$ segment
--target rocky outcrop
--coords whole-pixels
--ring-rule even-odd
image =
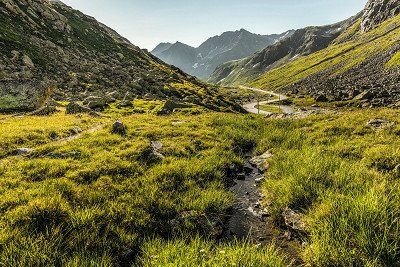
[[[400,0],[369,0],[365,8],[362,20],[361,28],[364,33],[372,29],[376,26],[388,19],[400,14]]]
[[[40,0],[1,0],[0,5],[0,81],[10,84],[20,81],[41,81],[48,80],[54,83],[54,99],[79,102],[91,96],[103,96],[108,92],[113,91],[117,92],[118,100],[122,100],[126,93],[142,99],[147,94],[153,95],[155,99],[164,100],[175,98],[183,99],[188,96],[192,96],[197,99],[203,99],[205,95],[213,99],[219,99],[217,90],[184,73],[177,68],[166,64],[149,53],[135,46],[111,29],[92,18],[64,4],[60,1]],[[224,103],[223,107],[217,103],[213,103],[213,107],[219,109],[228,109],[233,106],[239,106],[225,99],[221,99]],[[21,98],[3,94],[0,88],[0,110],[10,108],[4,108],[1,101],[3,97],[8,100]],[[97,102],[92,102],[93,109],[102,109]],[[32,110],[38,107],[28,107]]]

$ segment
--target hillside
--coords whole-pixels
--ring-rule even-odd
[[[122,99],[129,95],[132,99],[136,97],[143,98],[181,100],[197,105],[207,107],[215,110],[237,108],[234,104],[222,99],[216,92],[194,78],[187,75],[178,69],[165,64],[150,54],[138,48],[109,28],[86,15],[65,5],[59,1],[35,0],[1,0],[0,5],[0,109],[6,111],[34,109],[37,105],[30,97],[34,95],[39,96],[45,92],[51,93],[56,100],[83,100],[89,97],[111,94],[115,99]]]
[[[246,57],[260,50],[266,46],[274,43],[282,39],[291,35],[294,31],[289,31],[281,34],[263,35],[254,34],[242,29],[242,30],[226,32],[218,36],[211,37],[197,48],[191,47],[178,42],[174,44],[163,43],[157,46],[151,53],[169,64],[179,67],[184,71],[201,79],[207,79],[216,67],[228,61],[234,60]]]
[[[268,46],[261,51],[241,60],[227,62],[218,67],[211,76],[208,81],[214,83],[226,85],[241,84],[253,80],[263,73],[292,61],[299,57],[311,54],[325,48],[361,15],[361,14],[344,21],[330,25],[315,27],[309,27],[297,30],[290,37],[286,38],[275,44]]]
[[[329,47],[311,55],[299,58],[285,65],[267,72],[251,84],[260,88],[277,89],[297,95],[310,95],[321,100],[344,101],[365,107],[396,105],[400,99],[400,71],[399,56],[400,46],[398,41],[400,37],[400,16],[395,14],[400,13],[398,1],[375,1],[371,0],[367,5],[362,18],[356,22],[336,39]],[[385,16],[384,9],[388,15]]]

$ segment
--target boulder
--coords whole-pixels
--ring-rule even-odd
[[[133,108],[134,106],[132,102],[133,101],[124,100],[122,101],[118,103],[117,103],[116,107],[120,109],[121,108]]]
[[[376,118],[378,119],[373,119],[368,122],[366,126],[373,129],[382,129],[390,127],[394,125],[394,122],[392,122],[386,119],[382,119]]]
[[[178,109],[187,108],[193,107],[193,105],[182,103],[175,102],[171,100],[167,100],[164,104],[162,108],[157,114],[160,115],[165,115],[170,114],[175,111],[174,110]]]
[[[370,100],[374,98],[374,95],[372,91],[371,90],[367,90],[357,95],[354,99],[355,100]]]
[[[113,134],[117,134],[123,136],[125,136],[127,131],[127,127],[119,120],[115,122],[112,127],[112,132]]]
[[[325,95],[322,94],[318,95],[316,98],[315,96],[315,101],[318,102],[328,102],[328,99]]]
[[[303,215],[296,212],[288,208],[287,208],[283,211],[282,215],[284,219],[286,225],[289,229],[300,232],[305,232],[306,228],[306,226],[303,220]]]
[[[99,97],[93,96],[89,96],[91,97],[86,98],[83,102],[86,106],[93,110],[104,110],[107,106],[108,108],[108,103],[109,103],[106,98]]]
[[[272,157],[272,154],[268,151],[263,154],[259,156],[256,156],[251,159],[250,158],[250,163],[258,168],[259,170],[264,171],[268,168],[267,167],[266,164],[268,159]]]
[[[75,102],[71,102],[67,105],[66,110],[66,114],[71,114],[88,113],[93,113],[93,112],[90,108],[86,107],[83,106]]]
[[[22,60],[23,64],[29,68],[34,68],[35,66],[33,62],[30,58],[29,56],[25,55],[22,58]]]
[[[54,106],[50,105],[46,105],[30,113],[29,115],[38,116],[45,116],[53,114],[57,112],[57,108]]]

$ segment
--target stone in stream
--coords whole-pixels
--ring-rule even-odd
[[[255,179],[256,184],[258,184],[262,183],[265,179],[265,177],[263,176],[261,176]]]
[[[268,151],[263,154],[262,155],[253,157],[250,161],[251,164],[257,167],[260,171],[264,172],[268,167],[267,164],[266,165],[268,159],[272,157],[272,154]]]
[[[288,208],[287,208],[283,211],[282,216],[284,219],[286,226],[290,229],[299,232],[305,232],[306,228],[306,226],[303,220],[303,215],[292,210]]]

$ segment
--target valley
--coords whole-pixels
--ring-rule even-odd
[[[323,26],[311,26],[278,34],[258,35],[243,29],[212,37],[196,48],[180,43],[161,43],[151,52],[136,46],[109,27],[60,1],[36,0],[0,0],[0,266],[136,267],[191,266],[213,267],[360,266],[379,267],[400,265],[400,63],[400,3],[396,0],[369,0],[363,11],[341,22]]]

